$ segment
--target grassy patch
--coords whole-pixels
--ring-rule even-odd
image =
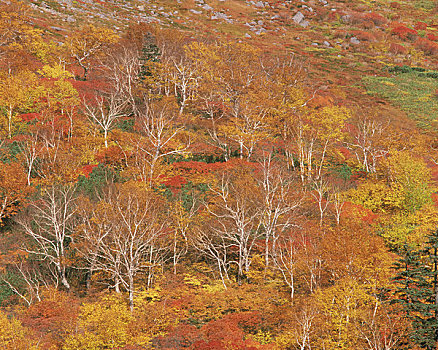
[[[408,67],[402,67],[391,72],[392,76],[386,77],[367,76],[362,79],[369,94],[380,96],[390,101],[408,114],[409,117],[417,121],[419,126],[424,127],[429,127],[431,121],[438,119],[438,99],[437,95],[438,85],[438,72],[428,71],[414,70]]]
[[[427,11],[434,9],[436,5],[437,5],[435,0],[415,0],[417,1],[413,1],[413,5],[417,8],[418,8],[425,10],[429,10]]]

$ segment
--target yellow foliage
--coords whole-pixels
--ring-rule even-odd
[[[145,289],[141,291],[139,291],[134,299],[134,304],[136,309],[140,309],[146,304],[154,303],[160,301],[161,297],[161,290],[157,285],[156,287],[149,289]]]
[[[37,78],[35,74],[29,71],[24,71],[24,70],[14,75],[4,75],[0,76],[0,107],[2,107],[2,112],[0,115],[0,134],[6,134],[11,137],[18,112],[28,111],[34,108],[35,103],[41,95],[41,89],[37,84]]]
[[[434,190],[431,186],[431,173],[424,161],[418,157],[414,157],[409,153],[404,151],[402,152],[395,152],[382,164],[386,167],[387,175],[392,184],[396,184],[402,188],[403,192],[403,209],[408,211],[413,212],[421,208],[422,206],[431,202],[431,194]]]
[[[128,344],[131,339],[129,332],[129,325],[134,319],[121,295],[111,294],[104,297],[98,302],[84,304],[81,309],[78,324],[78,333],[69,337],[66,341],[63,350],[90,350],[113,349],[119,348]]]
[[[432,205],[426,205],[414,212],[400,212],[390,217],[386,217],[382,218],[380,232],[381,235],[389,245],[401,247],[404,243],[413,246],[417,246],[423,242],[425,237],[432,231],[435,229],[438,223],[438,209]]]
[[[30,335],[27,329],[21,325],[19,321],[14,318],[10,319],[4,314],[0,312],[0,349],[28,350],[37,350],[38,346],[30,340]]]
[[[269,344],[274,342],[274,338],[270,331],[266,331],[258,330],[257,334],[251,336],[251,338],[261,344]]]
[[[194,286],[201,286],[202,282],[194,276],[189,274],[185,274],[184,278],[184,282],[187,284]]]
[[[53,64],[55,65],[44,65],[42,69],[40,70],[40,74],[48,78],[57,79],[66,79],[73,78],[73,74],[65,70],[63,66],[58,63]]]
[[[357,342],[361,338],[357,335],[358,330],[354,323],[361,321],[367,309],[374,306],[376,301],[373,297],[369,295],[366,287],[360,284],[354,279],[347,278],[339,281],[333,286],[323,290],[319,290],[316,294],[316,299],[319,305],[321,311],[325,317],[324,330],[324,335],[320,340],[322,349],[355,349],[359,348]]]
[[[403,189],[398,185],[390,187],[383,183],[368,181],[361,184],[356,188],[351,190],[346,193],[346,197],[353,203],[362,205],[367,209],[377,212],[386,213],[402,209],[403,205]]]

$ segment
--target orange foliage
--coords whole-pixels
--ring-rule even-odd
[[[399,44],[395,43],[391,43],[390,46],[389,51],[394,54],[407,54],[408,52],[407,48]]]
[[[370,21],[374,23],[376,26],[380,26],[388,23],[387,19],[384,16],[375,12],[370,12],[372,13],[366,13],[364,16],[365,19]]]
[[[46,298],[39,302],[33,305],[25,311],[21,317],[22,324],[31,329],[42,338],[42,348],[49,349],[52,345],[59,346],[63,343],[66,335],[71,331],[75,324],[78,313],[79,307],[78,301],[65,294],[52,290],[46,292]]]
[[[365,31],[352,31],[351,33],[361,41],[366,41],[373,42],[377,41],[376,36],[372,33]]]
[[[250,327],[253,322],[257,325],[259,317],[253,313],[238,313],[225,316],[221,319],[215,321],[211,321],[201,328],[201,333],[204,339],[193,343],[193,349],[200,350],[211,350],[215,349],[219,350],[226,349],[244,350],[269,349],[274,349],[273,345],[262,345],[249,337],[245,337],[244,327]]]
[[[107,148],[103,148],[98,151],[95,156],[96,161],[103,164],[109,165],[118,166],[122,165],[125,159],[125,154],[122,149],[118,146],[110,146]]]
[[[27,186],[27,178],[25,170],[21,164],[17,162],[7,163],[0,163],[0,226],[4,219],[13,215],[17,212],[19,208],[25,204],[27,197],[31,194],[33,189]]]
[[[434,55],[438,54],[438,43],[436,43],[428,39],[424,38],[418,38],[415,43],[415,47],[423,51],[427,54],[430,55]]]
[[[370,225],[375,224],[377,220],[379,217],[379,215],[375,213],[368,209],[366,209],[360,205],[354,204],[350,202],[345,202],[343,209],[342,217],[345,219],[350,218],[358,218],[365,224]]]

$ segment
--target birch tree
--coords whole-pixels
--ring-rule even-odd
[[[54,273],[66,289],[70,290],[70,284],[67,279],[68,255],[69,246],[76,221],[76,206],[75,187],[70,185],[54,185],[50,187],[43,189],[41,198],[31,202],[26,211],[16,217],[16,221],[23,229],[25,234],[30,238],[30,242],[25,248],[26,251],[35,255],[48,264],[54,266]]]

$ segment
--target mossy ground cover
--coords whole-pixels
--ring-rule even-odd
[[[388,100],[405,112],[408,116],[416,121],[420,127],[426,128],[430,127],[431,122],[438,119],[438,72],[417,70],[407,67],[401,67],[398,69],[390,69],[390,76],[367,76],[362,79],[368,94],[379,96]]]

